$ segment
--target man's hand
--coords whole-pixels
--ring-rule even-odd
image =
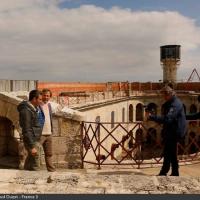
[[[31,151],[31,153],[34,157],[37,153],[37,152],[36,148],[32,148]]]

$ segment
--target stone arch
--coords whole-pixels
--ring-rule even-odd
[[[143,105],[140,103],[139,102],[136,106],[136,121],[143,121]]]
[[[19,154],[20,134],[19,134],[21,130],[20,131],[19,120],[19,115],[17,110],[17,106],[21,101],[21,100],[7,96],[1,93],[0,96],[0,144],[1,142],[0,149],[0,162],[2,167],[11,168],[18,168],[19,162]]]
[[[129,122],[133,122],[133,105],[131,103],[129,106]]]

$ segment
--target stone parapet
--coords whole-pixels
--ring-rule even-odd
[[[200,194],[200,186],[199,177],[184,176],[180,177],[172,177],[168,176],[166,177],[150,176],[142,173],[136,169],[119,171],[121,170],[115,170],[110,170],[103,171],[93,170],[70,170],[51,173],[44,171],[32,172],[28,171],[6,170],[1,170],[0,173],[1,179],[0,186],[0,190],[1,194],[71,194]]]
[[[54,129],[53,138],[53,161],[56,165],[58,167],[63,167],[63,164],[63,163],[67,163],[64,165],[64,167],[69,168],[80,168],[81,166],[81,140],[80,123],[79,121],[75,121],[71,119],[63,118],[59,116],[54,116],[54,121],[57,125],[58,126]]]

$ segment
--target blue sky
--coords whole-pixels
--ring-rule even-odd
[[[184,15],[187,16],[197,19],[199,24],[200,16],[200,1],[198,0],[74,0],[70,1],[65,1],[59,5],[62,8],[76,8],[81,6],[82,5],[93,5],[105,8],[105,9],[109,9],[115,6],[126,9],[126,8],[137,11],[139,10],[144,11],[175,11],[179,12]]]
[[[49,81],[67,81],[96,82],[119,81],[140,81],[144,82],[149,81],[156,82],[162,79],[163,70],[160,61],[160,46],[165,45],[176,44],[181,45],[181,62],[178,68],[177,81],[186,81],[194,68],[200,71],[200,0],[1,0],[0,3],[0,71],[1,69],[0,79],[27,79]]]

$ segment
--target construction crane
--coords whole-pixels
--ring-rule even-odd
[[[198,81],[200,81],[200,77],[195,67],[192,72],[187,81],[188,82],[192,82],[192,80],[194,79],[195,73],[198,79]]]

